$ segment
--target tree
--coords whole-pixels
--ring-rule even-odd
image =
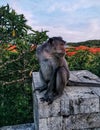
[[[39,44],[46,40],[48,37],[46,33],[49,31],[44,31],[42,30],[41,32],[33,30],[31,27],[26,24],[27,20],[25,18],[23,14],[20,14],[20,15],[15,12],[15,10],[11,9],[8,4],[6,6],[2,6],[0,9],[0,42],[3,43],[8,43],[12,41],[13,39],[15,44],[16,43],[16,39],[23,39],[27,40],[28,43],[32,43]],[[28,32],[30,29],[31,33],[29,35]]]
[[[11,9],[8,4],[6,6],[2,6],[0,9],[0,41],[3,43],[11,41],[13,38],[17,38],[17,37],[21,38],[25,36],[27,34],[28,30],[31,30],[31,27],[26,24],[27,20],[25,18],[23,14],[18,15],[15,11],[16,10]]]

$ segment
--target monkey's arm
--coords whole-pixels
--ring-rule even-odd
[[[44,97],[41,98],[41,101],[45,102],[44,101],[48,102],[48,104],[51,104],[53,102],[55,94],[54,92],[56,89],[56,79],[57,73],[57,69],[54,69],[54,70],[49,83],[48,82],[48,87],[46,92],[44,96]]]
[[[66,80],[67,80],[66,76],[63,74],[63,70],[65,74],[65,67],[64,66],[60,66],[58,67],[57,68],[53,70],[53,72],[50,82],[48,84],[48,88],[44,96],[44,97],[41,98],[42,101],[47,101],[49,105],[50,104],[54,101],[52,100],[54,100],[61,95],[64,87],[66,83],[65,84]],[[63,83],[63,78],[66,79],[65,81],[64,79],[65,83],[64,81]],[[60,79],[57,79],[58,76]],[[64,76],[65,76],[65,78],[63,77]],[[62,74],[61,72],[62,70]],[[60,81],[57,81],[58,80]]]

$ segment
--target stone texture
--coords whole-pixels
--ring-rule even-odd
[[[78,80],[82,82],[91,82],[89,83],[93,82],[94,84],[94,82],[98,83],[96,82],[100,83],[100,78],[94,74],[87,70],[81,70],[77,71],[72,71],[70,72],[72,76],[73,75],[76,77],[77,77]],[[74,79],[71,77],[70,77],[72,81]]]
[[[98,112],[100,111],[99,108],[99,98],[95,93],[91,92],[91,90],[87,87],[69,87],[65,90],[66,92],[66,93],[69,98],[69,106],[66,106],[65,107],[66,110],[66,107],[69,107],[69,113],[71,114],[86,113]],[[63,108],[64,110],[64,107]]]
[[[34,128],[34,124],[33,123],[29,123],[27,124],[23,124],[19,125],[9,126],[1,127],[0,130],[36,130]]]
[[[91,113],[87,114],[84,114],[72,115],[64,119],[64,129],[62,130],[76,130],[89,128],[93,128],[97,127],[98,128],[99,127],[100,129],[100,113]]]
[[[43,119],[39,119],[39,130],[62,130],[63,125],[62,122],[62,117],[50,117]]]

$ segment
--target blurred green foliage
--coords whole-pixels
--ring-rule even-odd
[[[12,125],[21,123],[32,122],[33,120],[33,108],[32,103],[33,105],[32,96],[32,87],[31,82],[32,84],[32,79],[29,75],[30,71],[37,71],[39,66],[35,56],[35,50],[31,51],[30,50],[30,45],[29,45],[23,40],[22,40],[16,44],[18,52],[11,52],[4,49],[3,49],[1,45],[0,47],[2,51],[2,56],[0,64],[0,126],[7,125]]]

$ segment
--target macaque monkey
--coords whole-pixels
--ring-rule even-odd
[[[36,55],[38,59],[40,66],[40,72],[39,70],[40,78],[42,83],[41,87],[40,87],[34,90],[39,90],[37,91],[41,92],[45,90],[46,90],[44,97],[41,98],[41,101],[45,101],[49,103],[48,104],[52,103],[57,97],[61,96],[66,85],[68,86],[72,85],[73,86],[84,86],[82,85],[91,86],[100,86],[100,84],[92,83],[83,83],[74,81],[70,81],[69,79],[70,75],[69,70],[66,59],[65,58],[65,44],[66,42],[60,37],[51,37],[53,38],[49,38],[49,40],[38,47],[37,47],[36,51]]]

